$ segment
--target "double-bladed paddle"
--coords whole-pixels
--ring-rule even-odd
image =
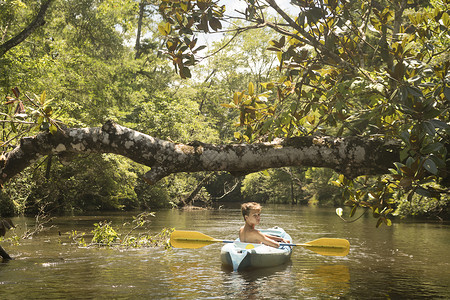
[[[304,247],[318,254],[330,256],[345,256],[349,253],[350,245],[347,239],[331,238],[320,238],[309,242],[301,244],[278,243],[282,246],[299,246]],[[217,239],[196,231],[181,231],[177,230],[172,232],[170,239],[171,245],[176,248],[187,248],[194,249],[203,247],[218,242],[229,243],[233,243],[236,241]]]

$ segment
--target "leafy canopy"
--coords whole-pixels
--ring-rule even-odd
[[[360,207],[371,208],[379,223],[391,224],[387,216],[394,210],[394,198],[403,197],[410,201],[414,198],[448,201],[450,184],[448,152],[449,144],[450,61],[449,56],[450,5],[448,1],[320,1],[308,0],[291,2],[297,13],[293,17],[286,9],[282,9],[275,0],[247,0],[245,10],[228,16],[226,8],[217,1],[162,1],[159,7],[165,21],[160,24],[161,32],[166,38],[166,52],[182,78],[190,77],[189,67],[197,62],[196,55],[201,47],[197,45],[197,34],[233,30],[236,34],[256,28],[271,28],[279,37],[266,41],[268,50],[273,51],[278,60],[279,78],[256,85],[251,81],[245,91],[236,91],[226,107],[239,111],[239,124],[246,129],[243,134],[237,134],[236,138],[252,141],[312,134],[376,136],[402,144],[401,160],[392,166],[391,175],[374,178],[340,178],[334,183],[344,189],[343,196],[353,208],[351,215]],[[244,22],[243,26],[226,27],[236,19]],[[269,11],[277,13],[275,18],[269,16]]]

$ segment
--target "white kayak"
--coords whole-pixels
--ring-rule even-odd
[[[271,247],[263,244],[241,243],[238,238],[234,243],[228,243],[221,248],[221,260],[224,265],[232,266],[235,271],[251,267],[259,268],[262,267],[271,267],[283,264],[289,261],[292,251],[292,246],[281,246],[278,248]],[[290,241],[292,244],[292,239],[289,234],[285,232],[282,228],[275,227],[264,230],[260,230],[262,233],[270,235],[278,236]]]

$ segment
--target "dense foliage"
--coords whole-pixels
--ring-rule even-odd
[[[447,205],[449,196],[449,179],[447,154],[449,146],[449,105],[450,98],[449,75],[449,3],[445,1],[367,1],[354,2],[340,1],[293,1],[297,16],[293,17],[273,0],[261,1],[245,1],[246,7],[238,17],[247,22],[235,29],[236,33],[261,27],[273,29],[280,37],[270,40],[269,50],[274,51],[278,58],[279,79],[260,83],[264,91],[259,92],[251,81],[247,89],[235,92],[233,99],[227,106],[240,112],[239,123],[246,131],[237,137],[250,141],[319,133],[334,135],[380,136],[404,143],[400,162],[393,166],[391,175],[377,178],[340,178],[333,182],[344,189],[344,197],[354,213],[357,207],[370,207],[380,223],[391,224],[387,217],[397,206],[397,201],[406,198],[411,205],[416,199],[426,203],[427,210],[440,210]],[[194,63],[195,50],[191,46],[195,38],[194,28],[202,32],[219,31],[229,19],[224,12],[224,7],[215,2],[163,1],[160,9],[167,23],[161,26],[167,29],[167,49],[182,78],[190,75],[186,68]],[[274,22],[268,18],[268,8],[274,10],[279,17]]]
[[[198,140],[213,143],[269,141],[275,138],[322,134],[338,136],[378,136],[403,145],[401,159],[392,169],[392,174],[378,177],[345,178],[328,170],[286,168],[248,175],[242,182],[242,196],[252,200],[291,203],[317,202],[341,205],[344,201],[352,207],[351,217],[358,207],[370,208],[379,221],[389,224],[388,214],[445,214],[449,201],[449,135],[450,67],[449,50],[450,4],[446,1],[293,1],[289,9],[279,7],[276,1],[246,0],[243,11],[229,16],[227,8],[214,1],[161,1],[157,3],[127,0],[88,1],[52,0],[46,15],[46,22],[20,43],[0,56],[0,93],[5,96],[2,108],[2,152],[10,151],[21,138],[39,130],[55,131],[58,126],[97,126],[110,119],[156,137],[182,142]],[[172,175],[156,186],[145,186],[139,178],[145,168],[124,159],[107,155],[89,155],[89,157],[47,157],[6,185],[1,193],[2,213],[32,211],[38,209],[42,202],[61,212],[97,209],[119,209],[152,208],[181,203],[208,178],[208,183],[199,195],[203,199],[226,193],[213,182],[224,182],[225,175],[186,174]],[[36,15],[40,7],[37,2],[7,0],[0,3],[1,44],[16,36]],[[201,44],[205,34],[223,31],[223,36],[208,49]]]
[[[5,103],[2,107],[2,151],[12,150],[21,137],[43,130],[55,131],[58,126],[98,126],[110,118],[128,126],[151,135],[180,141],[203,140],[212,142],[217,141],[218,133],[211,121],[199,114],[199,103],[188,94],[182,95],[178,91],[182,88],[173,71],[161,57],[157,48],[159,41],[154,13],[151,6],[144,7],[146,18],[139,20],[139,6],[133,1],[54,1],[47,13],[46,24],[34,32],[26,41],[11,49],[1,57],[1,88]],[[143,187],[138,177],[145,172],[143,167],[122,158],[105,155],[93,154],[86,157],[47,157],[5,186],[2,192],[2,201],[14,204],[15,213],[35,213],[42,204],[56,212],[73,212],[100,209],[106,210],[117,209],[155,208],[169,205],[169,201],[178,202],[180,197],[189,193],[196,183],[188,178],[177,180],[172,178],[154,187]],[[7,1],[1,3],[5,17],[1,17],[2,41],[6,41],[19,32],[23,25],[32,18],[39,6],[34,1]],[[129,45],[136,39],[135,32],[138,21],[142,22],[140,46],[137,50]],[[4,205],[3,214],[14,213]]]

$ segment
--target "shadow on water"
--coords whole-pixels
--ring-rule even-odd
[[[292,261],[290,261],[286,263],[285,264],[273,267],[261,268],[248,268],[244,270],[240,271],[234,272],[232,267],[227,265],[223,265],[222,263],[221,267],[222,271],[227,274],[238,274],[248,281],[254,281],[264,277],[268,277],[280,272],[285,271],[286,271],[287,268],[292,266]]]
[[[329,265],[325,264],[309,268],[305,268],[299,277],[299,281],[297,283],[301,288],[304,295],[308,295],[312,297],[316,296],[337,298],[345,296],[350,292],[350,269],[345,265],[336,264],[334,265]]]
[[[269,290],[271,285],[278,282],[288,274],[292,268],[292,262],[290,261],[287,263],[279,266],[267,268],[252,268],[236,272],[234,272],[232,268],[228,266],[222,265],[224,285],[228,295],[234,298],[245,299],[260,299],[266,295],[270,295]]]
[[[226,288],[228,296],[241,299],[259,299],[264,298],[275,293],[280,299],[297,298],[301,295],[305,297],[333,297],[337,298],[342,297],[348,294],[350,290],[350,272],[348,267],[344,265],[321,265],[309,268],[299,270],[293,265],[293,261],[277,267],[255,269],[233,272],[230,267],[222,266],[224,284]]]

